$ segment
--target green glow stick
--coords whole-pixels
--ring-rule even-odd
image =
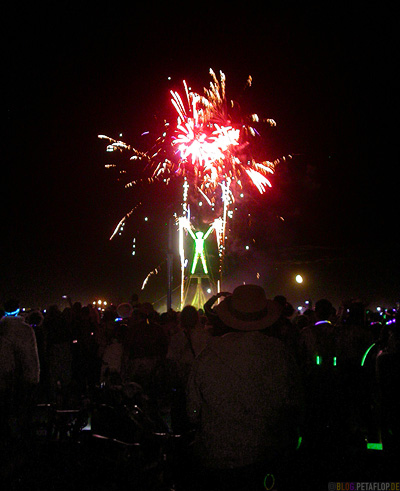
[[[364,366],[365,361],[368,354],[373,347],[377,343],[373,343],[366,351],[363,357],[361,362],[361,366]]]
[[[383,446],[382,443],[367,443],[367,449],[372,450],[383,450]]]

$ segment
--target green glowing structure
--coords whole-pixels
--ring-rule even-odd
[[[189,227],[188,230],[189,233],[195,242],[195,249],[191,272],[192,276],[195,272],[196,268],[199,258],[200,258],[203,268],[204,274],[208,275],[208,270],[205,257],[205,242],[208,237],[211,233],[214,227],[212,225],[205,233],[198,231],[194,233]]]

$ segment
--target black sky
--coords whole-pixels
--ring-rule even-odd
[[[213,5],[181,8],[159,5],[95,8],[64,1],[55,6],[33,5],[27,8],[14,3],[8,7],[5,48],[6,58],[5,124],[2,185],[2,236],[0,302],[10,295],[18,295],[25,304],[42,307],[59,300],[64,293],[77,300],[88,301],[100,295],[119,302],[138,290],[146,274],[165,259],[165,216],[156,210],[168,207],[169,191],[156,188],[147,190],[147,202],[133,219],[129,236],[110,242],[109,238],[117,222],[139,196],[123,192],[122,186],[105,171],[106,155],[104,142],[96,138],[99,133],[117,137],[120,132],[134,145],[146,145],[140,134],[169,112],[169,89],[180,88],[184,78],[198,91],[209,83],[208,68],[224,70],[232,97],[239,93],[250,73],[254,81],[246,103],[257,112],[276,120],[278,126],[268,134],[267,153],[271,159],[292,153],[293,159],[278,168],[271,192],[260,201],[253,229],[258,245],[246,259],[247,269],[240,266],[229,281],[250,280],[261,269],[261,281],[270,294],[285,293],[290,298],[306,295],[334,297],[362,296],[372,301],[399,299],[397,228],[398,224],[398,158],[395,152],[396,134],[395,82],[396,48],[394,11],[371,7],[323,8],[245,8],[243,4],[225,10]],[[153,300],[164,293],[163,269],[140,296]],[[302,291],[293,286],[292,274],[300,270],[309,281]],[[135,258],[129,253],[132,234],[140,240]],[[146,214],[154,218],[153,224],[142,221]]]

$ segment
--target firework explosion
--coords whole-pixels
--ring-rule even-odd
[[[279,161],[259,161],[254,158],[252,152],[254,138],[259,138],[259,133],[256,128],[259,124],[277,125],[273,119],[261,119],[255,114],[235,118],[231,115],[238,112],[238,105],[226,98],[225,76],[221,71],[219,81],[214,72],[210,69],[211,80],[209,89],[204,89],[204,95],[191,91],[184,80],[184,99],[177,91],[171,91],[171,102],[176,111],[176,123],[165,122],[164,131],[150,151],[142,152],[123,142],[104,135],[98,137],[109,141],[107,151],[124,150],[132,152],[131,160],[144,161],[150,174],[142,179],[150,182],[161,179],[168,185],[170,178],[183,178],[182,216],[177,217],[179,236],[179,252],[181,260],[181,300],[184,295],[184,289],[186,260],[183,239],[184,233],[192,235],[193,227],[190,214],[190,203],[194,201],[194,196],[201,196],[213,212],[213,219],[208,221],[215,232],[220,260],[219,271],[221,275],[227,235],[227,219],[232,216],[231,206],[235,201],[238,194],[247,186],[254,186],[261,195],[271,184],[269,179]],[[120,221],[110,239],[114,236],[134,209]],[[131,181],[126,184],[127,188],[134,185],[139,181]],[[247,81],[246,88],[251,86],[252,80],[250,76]]]

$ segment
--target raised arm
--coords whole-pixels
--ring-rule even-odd
[[[189,233],[193,239],[194,240],[196,240],[196,238],[190,226],[188,227],[186,227],[186,229]]]
[[[203,238],[205,240],[206,240],[213,230],[214,229],[214,225],[212,224],[205,234]]]

